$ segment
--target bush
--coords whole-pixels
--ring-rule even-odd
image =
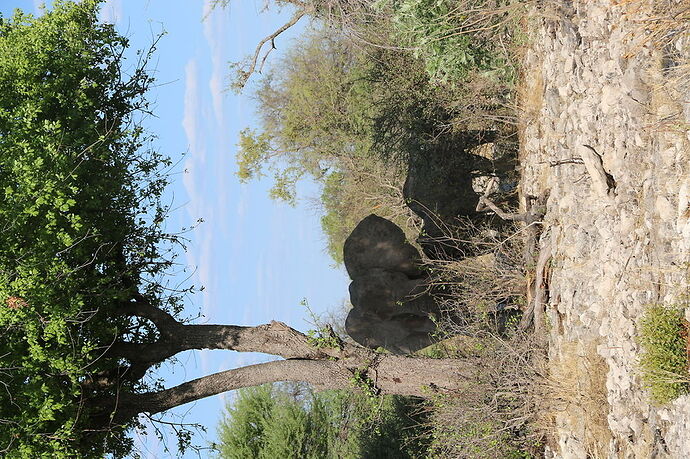
[[[442,356],[476,359],[476,378],[459,392],[451,395],[436,395],[431,412],[432,439],[429,458],[522,458],[539,457],[541,435],[533,426],[542,407],[546,361],[541,341],[531,333],[519,329],[520,314],[517,308],[525,302],[527,272],[524,268],[524,244],[519,236],[520,228],[513,224],[496,227],[462,222],[454,228],[442,227],[443,237],[438,242],[451,252],[472,253],[463,259],[448,258],[427,261],[427,267],[435,281],[431,287],[444,312],[439,322],[439,335],[454,337],[439,343],[440,349],[428,349]]]
[[[219,426],[220,443],[217,447],[221,457],[237,459],[252,458],[336,458],[341,459],[366,457],[371,459],[396,457],[402,459],[425,458],[428,442],[422,424],[426,415],[416,407],[420,402],[410,398],[395,396],[371,397],[363,393],[352,391],[328,391],[313,393],[307,386],[299,384],[273,384],[239,390],[233,404],[227,406],[227,414]]]
[[[688,375],[687,340],[688,329],[683,317],[683,308],[676,306],[654,305],[647,310],[641,319],[639,341],[642,348],[642,353],[640,357],[640,364],[644,386],[649,390],[652,400],[660,404],[666,403],[680,396],[689,392]]]
[[[505,1],[467,0],[458,1],[442,0],[406,0],[393,7],[393,19],[394,27],[403,44],[413,48],[416,56],[424,60],[427,71],[434,81],[453,84],[467,80],[471,73],[476,70],[485,76],[511,82],[515,76],[513,67],[509,63],[509,58],[497,43],[512,19],[512,15],[518,8],[517,2]]]

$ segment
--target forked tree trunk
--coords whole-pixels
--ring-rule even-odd
[[[280,322],[251,327],[227,325],[183,325],[164,312],[145,304],[132,305],[126,314],[139,316],[153,321],[159,329],[161,338],[158,342],[149,344],[120,342],[112,345],[111,354],[129,360],[131,364],[129,371],[143,376],[142,371],[183,350],[196,349],[221,349],[272,354],[285,359],[230,370],[206,376],[158,392],[136,393],[120,392],[114,400],[99,400],[94,406],[108,422],[125,423],[140,413],[156,414],[177,406],[234,389],[282,381],[306,382],[318,389],[354,389],[376,394],[393,394],[423,397],[428,397],[436,393],[451,393],[461,391],[477,380],[480,362],[475,359],[431,359],[378,353],[363,347],[340,342],[335,338],[317,342]]]

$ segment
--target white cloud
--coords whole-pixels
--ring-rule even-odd
[[[211,369],[212,363],[212,358],[211,351],[203,349],[198,352],[199,357],[201,370],[203,375],[208,375],[212,373]]]
[[[188,203],[186,207],[193,221],[211,215],[205,190],[207,180],[203,177],[206,172],[206,148],[200,121],[202,114],[201,98],[199,93],[198,70],[195,59],[190,59],[185,66],[185,83],[183,117],[181,123],[186,136],[189,149],[184,166],[184,173],[182,179],[183,185],[189,198]],[[201,234],[200,231],[205,231],[203,224],[195,229],[195,234]],[[199,266],[195,262],[194,266]],[[203,260],[201,257],[198,261]]]
[[[190,59],[185,66],[185,81],[184,108],[182,125],[185,132],[191,153],[191,160],[199,159],[203,162],[205,159],[205,152],[201,140],[198,136],[199,124],[198,120],[201,114],[198,79],[198,71],[197,64],[195,59]]]
[[[219,126],[223,126],[224,120],[224,92],[222,80],[222,74],[223,70],[219,55],[216,59],[215,52],[212,59],[213,65],[212,75],[209,81],[209,87],[211,94],[213,107],[215,118]]]
[[[203,5],[202,13],[204,18],[203,33],[211,52],[211,76],[209,80],[209,88],[212,100],[213,109],[215,118],[219,126],[223,126],[224,116],[224,99],[223,76],[225,69],[224,62],[225,44],[227,40],[227,27],[228,21],[227,10],[220,8],[211,9],[211,0],[206,0]]]
[[[215,284],[214,267],[214,253],[213,234],[208,227],[204,229],[199,228],[198,234],[201,238],[201,251],[197,274],[198,281],[204,288],[202,295],[202,313],[206,320],[212,321],[216,320],[215,313],[217,307],[216,302],[216,296],[217,290]]]
[[[243,184],[240,187],[240,191],[239,198],[237,202],[236,212],[237,218],[243,221],[246,215],[248,208],[249,200],[249,196],[247,192],[247,186]]]
[[[123,8],[121,0],[106,0],[103,4],[101,8],[100,15],[100,20],[107,23],[115,24],[120,23],[123,17]]]

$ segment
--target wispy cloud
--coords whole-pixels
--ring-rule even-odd
[[[123,17],[123,6],[121,0],[106,0],[103,4],[100,11],[100,20],[107,23],[116,24],[120,23]]]
[[[207,164],[205,133],[202,121],[205,113],[199,82],[199,71],[196,59],[190,59],[185,66],[185,83],[183,117],[181,123],[186,136],[189,148],[188,156],[184,166],[183,184],[188,196],[187,210],[192,220],[200,218],[208,219],[214,214],[213,195],[213,185],[208,178],[208,169],[213,166]],[[214,249],[214,224],[209,221],[194,228],[194,239],[197,243],[190,247],[186,255],[188,264],[195,267],[194,284],[205,288],[200,297],[202,301],[201,311],[206,320],[214,320],[217,291],[215,283],[214,266],[216,259]]]
[[[216,261],[214,254],[214,243],[213,232],[208,229],[200,232],[202,236],[200,258],[198,266],[197,276],[200,283],[205,289],[202,294],[203,301],[202,308],[202,313],[207,320],[215,319],[215,313],[217,308],[216,299],[216,295],[217,291],[213,267]]]
[[[249,196],[247,192],[247,186],[243,184],[240,188],[240,192],[239,197],[237,201],[236,212],[237,218],[241,221],[243,221],[246,215],[248,207],[249,201]]]
[[[200,365],[203,375],[208,375],[213,373],[212,368],[212,358],[211,351],[207,350],[200,350],[198,356],[199,354]]]
[[[222,126],[224,122],[224,96],[223,77],[225,70],[224,60],[225,46],[227,39],[228,14],[226,10],[221,8],[212,9],[211,0],[206,0],[203,5],[202,12],[204,20],[203,29],[203,33],[211,52],[211,75],[209,81],[209,88],[212,100],[214,115],[218,125]]]
[[[213,69],[211,77],[209,81],[209,87],[211,94],[215,118],[219,126],[223,126],[224,122],[224,110],[223,106],[224,98],[224,90],[222,80],[223,67],[220,60],[220,56],[216,57],[214,51],[214,55],[212,59],[212,67]]]
[[[185,82],[184,107],[182,125],[186,135],[191,152],[191,156],[190,160],[199,160],[203,162],[205,159],[205,151],[201,139],[198,135],[199,127],[199,119],[201,115],[200,99],[198,77],[198,67],[195,59],[190,59],[185,66]]]

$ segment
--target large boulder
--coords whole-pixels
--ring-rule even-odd
[[[409,353],[430,345],[432,340],[429,334],[435,330],[435,325],[429,316],[438,312],[438,307],[426,290],[427,277],[420,268],[420,256],[417,250],[406,241],[403,231],[390,221],[371,214],[360,222],[345,243],[344,250],[345,265],[352,280],[349,291],[353,307],[346,321],[346,331],[359,344],[372,348],[382,347],[393,353]]]
[[[424,278],[411,279],[401,272],[384,270],[375,268],[366,273],[366,275],[355,278],[351,283],[349,289],[351,305],[356,308],[366,309],[376,314],[383,319],[399,314],[412,314],[424,317],[438,313],[438,308],[436,304],[427,292]]]

